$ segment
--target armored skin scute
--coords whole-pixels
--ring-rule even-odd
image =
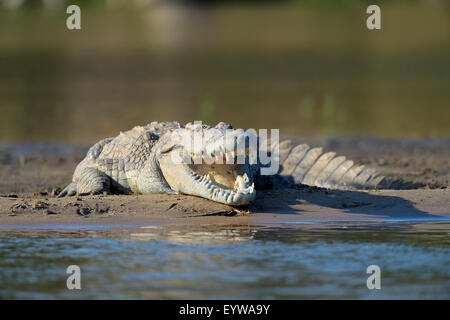
[[[280,188],[295,184],[301,184],[336,189],[362,189],[389,188],[389,180],[372,169],[366,169],[341,156],[336,157],[334,152],[322,153],[322,148],[312,148],[305,144],[294,146],[290,140],[281,141],[277,147],[278,153],[274,155],[273,148],[269,148],[268,154],[278,158],[279,170],[271,175],[260,174],[264,165],[257,161],[249,161],[248,149],[243,163],[236,162],[238,142],[246,138],[246,130],[233,130],[231,126],[222,122],[214,127],[189,123],[185,125],[175,122],[153,122],[145,126],[138,126],[113,138],[103,139],[90,148],[86,156],[77,166],[70,184],[60,193],[59,197],[78,195],[101,194],[140,194],[163,193],[173,194],[180,193],[202,197],[211,200],[235,206],[248,204],[255,199],[257,189]],[[197,149],[201,153],[193,153],[189,139],[184,139],[178,132],[197,134],[202,134],[203,139]],[[230,135],[234,138],[229,141],[223,138]],[[183,161],[173,161],[179,158]]]

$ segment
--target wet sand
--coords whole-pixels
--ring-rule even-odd
[[[171,224],[245,224],[253,225],[262,224],[295,223],[348,222],[393,221],[440,221],[450,219],[448,189],[428,190],[386,190],[371,192],[337,191],[316,190],[309,188],[302,189],[286,189],[281,192],[271,191],[261,191],[255,203],[245,208],[233,208],[196,197],[163,195],[135,195],[72,197],[61,199],[46,197],[14,198],[0,197],[0,226],[45,226],[72,225],[81,227],[91,225],[114,225],[123,226]]]
[[[416,189],[404,190],[339,191],[304,186],[293,189],[258,191],[256,201],[248,207],[234,208],[200,198],[183,195],[127,195],[75,197],[57,199],[53,194],[70,181],[75,166],[84,156],[87,146],[75,147],[50,144],[0,145],[0,225],[5,227],[86,226],[143,225],[166,224],[241,224],[314,223],[333,221],[349,222],[389,220],[434,221],[450,219],[450,193],[448,182],[450,162],[449,139],[408,141],[369,139],[342,139],[329,140],[308,140],[309,144],[322,146],[327,150],[334,150],[360,163],[369,165],[390,176],[402,179],[407,186],[415,185]]]

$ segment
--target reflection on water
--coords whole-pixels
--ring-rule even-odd
[[[209,231],[210,227],[205,227],[205,230],[188,231],[175,229],[174,231],[167,228],[150,226],[141,228],[145,230],[139,230],[139,232],[131,232],[129,235],[130,239],[134,241],[149,241],[156,240],[184,244],[188,243],[191,244],[206,244],[218,242],[232,243],[233,242],[246,242],[252,240],[257,232],[257,229],[244,229],[240,228],[232,229],[218,229],[213,231]]]
[[[159,5],[137,10],[111,10],[83,6],[82,31],[70,32],[65,29],[65,11],[0,11],[0,140],[54,140],[82,143],[90,143],[106,136],[112,136],[137,124],[144,124],[154,121],[183,121],[201,120],[211,123],[225,121],[242,128],[279,128],[287,132],[313,134],[359,133],[394,137],[411,137],[448,136],[450,66],[449,61],[450,46],[448,28],[449,18],[445,1],[395,1],[383,4],[383,25],[380,31],[368,31],[365,25],[366,13],[365,2],[351,1],[344,8],[311,7],[295,1],[275,6],[276,0],[270,5],[209,7],[200,9],[181,6]]]
[[[413,225],[402,223],[393,224],[375,223],[348,226],[328,224],[281,227],[269,226],[151,226],[135,228],[120,228],[93,230],[2,230],[0,236],[0,298],[6,298],[268,298],[429,298],[450,299],[450,240],[448,223],[436,223]],[[65,290],[66,267],[72,264],[80,265],[82,274],[82,291]],[[368,290],[366,268],[373,264],[379,265],[382,272],[382,290]]]

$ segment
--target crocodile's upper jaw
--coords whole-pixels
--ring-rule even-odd
[[[159,165],[166,181],[172,190],[180,193],[198,196],[221,203],[236,206],[248,204],[255,199],[256,191],[254,187],[253,178],[248,164],[208,164],[204,163],[200,164],[176,164],[171,160],[170,152],[160,157],[159,161]]]

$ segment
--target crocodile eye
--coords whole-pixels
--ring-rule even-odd
[[[162,154],[166,154],[170,152],[174,151],[178,149],[181,149],[182,147],[178,145],[174,145],[172,146],[168,147],[170,148],[163,149],[159,152]]]

